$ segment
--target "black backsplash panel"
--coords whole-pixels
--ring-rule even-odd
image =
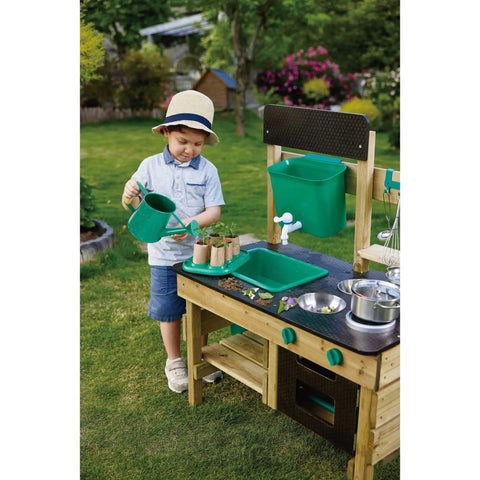
[[[359,114],[346,113],[306,108],[274,105],[266,105],[264,112],[264,143],[299,149],[322,154],[349,158],[359,160],[367,160],[369,132],[369,120],[367,116]]]

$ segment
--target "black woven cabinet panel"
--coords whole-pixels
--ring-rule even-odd
[[[279,348],[278,369],[278,389],[277,406],[278,410],[330,441],[350,454],[354,453],[355,448],[354,444],[357,424],[357,396],[359,389],[358,385],[323,368],[297,356],[284,348]],[[334,408],[334,421],[331,423],[320,417],[302,401],[305,390],[319,396],[333,400]]]
[[[274,105],[266,105],[264,112],[264,143],[273,145],[277,145],[304,150],[311,152],[360,160],[367,160],[369,133],[369,120],[367,116],[359,114],[346,113],[306,108]]]

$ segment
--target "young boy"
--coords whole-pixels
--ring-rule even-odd
[[[206,227],[219,220],[224,201],[220,181],[216,167],[201,154],[204,144],[216,145],[219,139],[212,129],[214,110],[213,102],[206,96],[197,91],[187,90],[173,96],[168,108],[164,123],[153,128],[153,132],[164,136],[169,140],[163,152],[146,158],[125,185],[121,204],[128,210],[124,200],[129,199],[135,209],[141,201],[140,190],[136,182],[143,184],[147,191],[161,194],[171,199],[176,205],[176,214],[186,226],[193,220],[197,221],[200,228]],[[181,357],[180,346],[181,317],[185,312],[185,301],[177,295],[177,278],[172,269],[173,265],[190,257],[193,253],[194,238],[186,233],[161,238],[157,243],[148,243],[148,260],[151,271],[151,295],[148,313],[149,317],[159,322],[161,333],[167,356],[165,371],[170,389],[180,394],[188,389],[188,379],[186,361]],[[208,382],[212,383],[223,376],[219,371],[203,378]],[[168,227],[178,226],[176,221],[171,219]],[[203,344],[208,340],[204,337]]]

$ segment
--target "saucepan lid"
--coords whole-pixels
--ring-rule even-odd
[[[389,302],[398,301],[400,298],[400,290],[398,286],[389,282],[371,279],[363,279],[356,282],[352,285],[352,293],[364,298],[378,302]]]

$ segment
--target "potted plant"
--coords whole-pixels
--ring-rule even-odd
[[[211,247],[210,261],[210,265],[214,267],[223,266],[225,262],[225,243],[222,238],[219,236],[213,240]]]
[[[222,240],[226,230],[225,229],[225,225],[222,221],[218,221],[210,225],[211,231],[209,237],[209,244],[212,245],[219,239]]]
[[[209,244],[208,235],[209,237],[209,229],[207,227],[199,229],[199,233],[200,239],[195,242],[193,249],[193,256],[192,263],[197,264],[202,264],[207,263],[210,257],[210,251],[211,247]]]
[[[232,255],[234,256],[240,254],[240,241],[239,236],[236,232],[237,225],[233,222],[226,226],[226,228],[227,232],[225,237],[225,241],[230,242],[232,245]]]

